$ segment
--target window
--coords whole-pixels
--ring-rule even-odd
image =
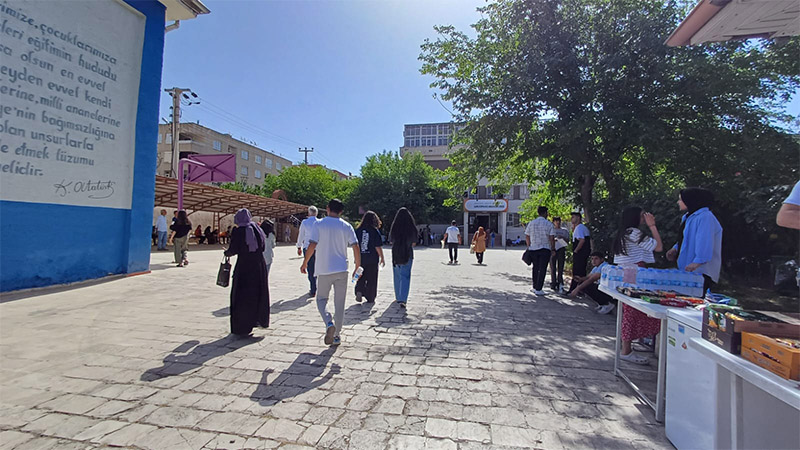
[[[261,178],[261,174],[262,174],[260,170],[259,169],[255,169],[255,173],[254,174],[255,178]]]
[[[241,158],[245,160],[249,160],[249,152],[245,150],[242,150],[241,153]]]
[[[217,151],[221,151],[221,142],[216,140],[214,140],[213,143],[213,149]]]
[[[520,189],[519,199],[523,200],[528,198],[529,196],[529,190],[528,185],[522,185],[521,184]]]
[[[267,158],[265,160],[265,164],[267,168],[272,168],[273,165],[273,161],[271,159]]]
[[[282,167],[280,162],[276,162],[276,170],[280,171],[282,168]]]
[[[260,164],[262,164],[262,156],[259,155],[255,155],[255,163]]]
[[[162,134],[160,133],[158,133],[157,143],[160,144],[162,143]]]
[[[172,135],[170,134],[166,134],[165,139],[165,143],[167,144],[171,144],[172,142]]]
[[[518,213],[509,213],[507,216],[507,226],[512,227],[519,227],[520,225],[520,217]]]
[[[246,166],[242,166],[240,170],[240,173],[243,175],[248,175],[248,167]]]

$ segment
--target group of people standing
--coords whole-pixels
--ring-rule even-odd
[[[714,200],[713,193],[703,188],[691,187],[680,191],[678,202],[679,210],[685,212],[682,218],[678,242],[666,252],[666,258],[677,263],[677,269],[702,273],[704,280],[704,293],[718,282],[721,266],[722,227],[710,209]],[[615,264],[624,267],[646,267],[655,263],[654,252],[663,252],[664,246],[653,215],[636,206],[629,206],[622,211],[620,224],[610,250]],[[585,293],[597,303],[596,313],[607,314],[614,310],[616,301],[598,289],[602,268],[607,264],[605,253],[600,251],[591,252],[591,235],[578,213],[573,213],[573,278],[568,295],[573,298]],[[540,207],[538,218],[527,225],[526,232],[527,249],[533,252],[533,291],[538,295],[545,294],[542,290],[548,257],[558,265],[559,256],[555,241],[558,235],[562,240],[565,234],[558,230],[559,220],[547,221],[547,207]],[[651,338],[660,331],[660,321],[649,317],[639,311],[625,305],[623,309],[621,359],[638,364],[648,364],[648,359],[633,353],[633,344],[636,339]],[[555,291],[561,275],[554,272],[551,286]],[[593,267],[590,273],[586,274],[586,263],[590,256]],[[649,232],[640,228],[643,223]]]

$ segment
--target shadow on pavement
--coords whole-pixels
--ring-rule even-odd
[[[335,374],[340,372],[340,366],[334,362],[325,374],[325,370],[331,357],[336,351],[337,347],[329,347],[319,354],[307,353],[300,353],[287,369],[282,372],[269,383],[268,380],[273,371],[270,367],[263,372],[261,381],[249,398],[263,406],[271,406],[283,400],[288,399],[317,388],[331,380]]]
[[[409,322],[406,308],[402,308],[397,302],[392,302],[376,320],[378,327],[383,327],[390,328],[403,325]]]
[[[277,313],[290,311],[298,309],[312,302],[314,299],[308,296],[308,294],[304,294],[292,300],[283,300],[279,302],[275,303],[271,303],[271,313]]]
[[[498,273],[497,275],[515,283],[518,283],[528,285],[532,285],[532,280],[531,276],[522,276],[505,272],[506,273]],[[526,270],[530,273],[530,266]]]
[[[370,317],[374,312],[375,302],[370,302],[362,301],[364,302],[351,304],[345,311],[345,317],[344,321],[345,325],[353,325],[362,322]]]
[[[219,309],[212,312],[212,315],[216,317],[226,317],[230,315],[230,307],[225,307]]]
[[[264,337],[254,337],[250,336],[241,338],[234,335],[230,335],[215,341],[198,345],[200,341],[194,340],[188,341],[175,348],[171,354],[166,356],[161,367],[148,369],[141,375],[140,380],[145,381],[153,381],[159,379],[182,374],[200,367],[210,360],[232,352],[242,347],[260,342]]]

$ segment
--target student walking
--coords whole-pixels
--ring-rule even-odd
[[[188,218],[188,216],[184,210],[178,212],[176,220],[170,227],[173,232],[170,240],[174,243],[174,257],[178,267],[183,267],[188,265],[188,236],[192,229],[192,225]]]
[[[461,235],[455,220],[451,221],[451,226],[446,229],[445,234],[445,239],[447,244],[449,256],[449,264],[457,264],[458,251],[458,247],[462,241]]]
[[[561,217],[554,217],[552,222],[554,227],[551,233],[555,241],[555,247],[556,252],[550,261],[551,281],[550,288],[557,292],[562,292],[564,283],[563,276],[563,271],[565,263],[566,249],[569,239],[569,231],[561,227]]]
[[[582,215],[576,211],[571,214],[571,224],[573,225],[573,279],[570,287],[570,291],[576,287],[578,283],[574,278],[574,276],[586,277],[587,272],[587,262],[591,249],[591,241],[590,232],[587,226],[582,223]]]
[[[318,222],[317,216],[318,210],[315,206],[309,206],[308,211],[308,217],[302,221],[299,230],[296,244],[298,256],[306,255],[309,244],[310,234],[314,224]],[[307,264],[307,276],[310,286],[309,297],[315,297],[317,290],[317,279],[315,275],[315,263],[316,259],[312,253]]]
[[[266,237],[265,247],[263,255],[265,259],[267,279],[269,274],[270,269],[274,256],[274,249],[276,246],[276,239],[274,223],[268,219],[264,219],[260,226]]]
[[[379,270],[379,266],[384,266],[385,262],[382,247],[382,237],[378,230],[380,227],[380,221],[376,213],[372,211],[367,211],[362,218],[360,225],[356,230],[356,235],[360,249],[361,259],[361,266],[364,270],[355,287],[355,298],[357,302],[361,302],[362,298],[365,298],[367,303],[371,303],[375,301],[377,294],[377,285]]]
[[[533,292],[537,295],[544,295],[543,287],[549,262],[552,256],[555,255],[555,249],[554,238],[552,234],[553,224],[546,218],[548,214],[548,208],[540,205],[537,210],[539,216],[528,224],[525,231],[526,240],[528,251],[532,251],[532,276]]]
[[[248,209],[239,209],[234,218],[237,228],[233,229],[229,248],[224,251],[225,256],[237,256],[236,264],[234,269],[230,299],[230,319],[231,333],[241,336],[248,336],[256,325],[266,329],[269,325],[270,303],[267,281],[267,272],[264,256],[266,237],[262,229],[254,222]]]
[[[355,266],[354,275],[361,265],[360,250],[354,229],[351,225],[339,217],[344,208],[342,202],[337,199],[332,199],[327,205],[327,216],[312,225],[308,239],[309,243],[301,269],[301,273],[307,273],[310,259],[316,255],[316,271],[318,288],[317,297],[317,307],[326,326],[324,341],[326,345],[339,345],[341,341],[341,332],[343,325],[348,276],[348,269],[347,248],[351,246],[354,256]],[[333,320],[327,309],[327,303],[332,287],[334,291],[334,309]]]
[[[415,246],[416,226],[413,216],[407,208],[403,207],[397,211],[392,224],[390,234],[393,243],[392,250],[393,276],[395,295],[396,302],[405,309],[410,289],[411,270],[413,262],[413,247]]]
[[[156,221],[157,241],[157,250],[167,250],[167,242],[168,228],[166,218],[167,211],[164,209],[162,209]]]
[[[479,227],[477,231],[474,234],[471,245],[473,249],[477,259],[478,264],[482,265],[483,263],[484,254],[486,250],[486,242],[487,234],[483,227]]]

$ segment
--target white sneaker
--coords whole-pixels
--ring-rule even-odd
[[[607,303],[609,304],[603,305],[597,309],[597,313],[600,314],[604,314],[602,315],[608,314],[615,309],[615,305],[611,303]]]
[[[534,290],[534,293],[537,295],[541,296],[545,295],[545,292],[542,290]]]

